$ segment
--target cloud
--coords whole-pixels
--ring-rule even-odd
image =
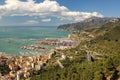
[[[30,16],[45,17],[53,17],[57,18],[61,20],[67,20],[78,21],[83,20],[85,19],[93,16],[97,17],[101,17],[104,15],[99,14],[101,13],[93,12],[86,12],[72,11],[67,8],[67,7],[59,5],[59,3],[57,1],[45,0],[43,2],[37,3],[33,0],[28,0],[24,2],[19,0],[5,0],[5,4],[4,5],[0,5],[0,16]],[[44,22],[46,21],[47,22],[47,20],[44,20],[42,21]],[[49,21],[51,21],[51,19],[48,20]]]
[[[45,22],[50,22],[52,20],[49,18],[47,19],[43,19],[40,21]]]
[[[67,20],[65,19],[70,20],[80,21],[83,20],[87,18],[94,17],[102,17],[104,16],[96,12],[90,12],[92,13],[88,12],[80,12],[70,11],[66,11],[68,12],[63,12],[62,11],[61,16],[57,17],[60,18],[62,20]]]
[[[24,23],[22,24],[27,25],[32,25],[40,23],[39,22],[35,20],[29,20]]]

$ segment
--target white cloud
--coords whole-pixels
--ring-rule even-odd
[[[5,0],[5,4],[4,5],[0,5],[0,16],[31,16],[46,17],[55,17],[61,20],[69,20],[78,21],[94,16],[98,17],[102,17],[102,15],[96,12],[84,12],[74,11],[70,11],[67,7],[59,5],[59,3],[55,1],[45,0],[43,2],[39,3],[35,3],[35,1],[33,0],[28,0],[25,2],[23,2],[19,0]],[[49,21],[51,21],[51,19],[48,20]],[[47,22],[47,19],[46,21]]]
[[[62,20],[67,20],[65,19],[71,20],[80,21],[85,19],[88,18],[93,17],[91,16],[98,17],[102,17],[104,16],[96,12],[90,12],[92,13],[88,12],[80,12],[70,11],[66,11],[68,12],[63,12],[62,11],[61,16],[57,17],[60,18]]]
[[[47,19],[43,19],[40,21],[45,22],[50,22],[52,20],[49,18]]]
[[[24,23],[22,24],[27,25],[32,25],[40,23],[39,22],[35,20],[29,20]]]

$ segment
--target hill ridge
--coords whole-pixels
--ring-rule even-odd
[[[79,31],[85,28],[92,27],[94,27],[102,25],[106,23],[110,22],[114,23],[120,21],[120,18],[110,17],[111,18],[107,17],[102,17],[104,18],[98,17],[93,17],[89,18],[80,22],[67,24],[62,25],[58,26],[57,30],[58,29],[70,31]]]

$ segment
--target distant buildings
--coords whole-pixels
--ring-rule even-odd
[[[13,56],[9,58],[6,58],[6,55],[5,57],[4,55],[5,58],[1,58],[0,56],[0,60],[1,62],[0,65],[1,63],[6,64],[7,64],[9,68],[11,71],[9,72],[10,73],[2,76],[2,74],[0,74],[0,80],[2,79],[3,80],[10,80],[14,79],[17,80],[21,80],[23,78],[27,79],[28,78],[29,78],[31,74],[30,73],[31,70],[35,70],[38,71],[42,69],[43,66],[44,68],[44,64],[46,64],[48,60],[49,59],[53,57],[48,57],[52,54],[51,53],[49,54],[48,52],[48,54],[36,56],[22,56],[16,57],[18,56]],[[54,50],[52,53],[53,56],[54,52]]]
[[[38,71],[42,69],[47,62],[48,64],[48,60],[55,56],[56,54],[56,53],[55,49],[53,49],[49,51],[48,54],[39,55],[35,56],[2,56],[4,55],[0,54],[0,65],[4,65],[4,64],[8,66],[10,70],[11,71],[7,74],[2,76],[2,74],[0,74],[0,80],[2,79],[3,80],[14,80],[12,79],[18,80],[25,79],[29,78],[31,74],[29,73],[33,70],[34,70]],[[49,45],[56,46],[56,48],[63,49],[68,49],[72,47],[76,44],[74,41],[66,39],[57,39],[53,40],[49,39],[51,40],[41,41],[43,42],[39,42],[36,44],[45,44]],[[42,47],[36,46],[32,46],[26,47],[28,46],[22,46],[21,48],[25,49],[29,49],[36,50],[43,49]],[[61,68],[65,68],[64,67],[58,59],[57,62]],[[66,55],[62,54],[61,56],[61,60],[62,58],[63,60],[66,59]]]

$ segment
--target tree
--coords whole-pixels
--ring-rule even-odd
[[[106,80],[106,79],[103,73],[99,71],[96,71],[94,74],[94,79],[92,80]]]

